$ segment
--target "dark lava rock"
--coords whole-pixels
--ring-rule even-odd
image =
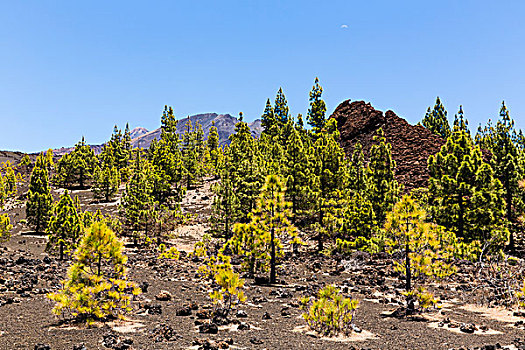
[[[427,186],[429,175],[427,164],[429,156],[438,153],[445,140],[419,125],[413,126],[390,110],[385,113],[374,109],[371,104],[360,101],[352,102],[348,100],[341,103],[330,117],[336,119],[340,135],[340,142],[347,155],[350,156],[356,143],[361,142],[366,159],[368,158],[371,148],[374,143],[373,138],[379,128],[383,129],[386,139],[392,146],[392,157],[396,163],[396,170],[395,175],[398,181],[405,185],[406,190]]]
[[[37,344],[36,346],[35,344],[34,350],[51,350],[51,347],[49,345],[45,344]]]
[[[161,315],[162,313],[162,306],[159,304],[151,305],[147,304],[143,306],[145,307],[144,308],[149,315]]]
[[[192,308],[189,306],[182,306],[176,310],[176,315],[179,316],[188,316],[192,314]]]
[[[246,330],[250,329],[250,325],[249,324],[244,322],[240,322],[237,328],[239,330]]]
[[[262,317],[263,321],[264,320],[272,319],[271,315],[267,312],[265,312]]]
[[[243,310],[238,310],[236,314],[236,317],[239,318],[246,318],[248,317],[247,313]]]
[[[140,286],[137,286],[141,289],[142,293],[147,293],[149,287],[149,283],[146,281],[145,281],[138,285]]]
[[[180,335],[178,335],[172,327],[166,324],[162,323],[155,326],[153,330],[150,331],[150,337],[154,339],[155,342],[172,341],[182,338]]]
[[[471,334],[474,333],[477,328],[476,327],[474,324],[462,324],[459,329],[462,331],[462,332]]]
[[[257,338],[251,338],[250,340],[250,344],[251,343],[255,345],[263,344],[263,341]]]
[[[204,324],[203,323],[200,327],[199,325],[199,331],[200,333],[213,334],[217,334],[218,332],[218,327],[216,324],[212,323],[208,323]]]
[[[81,345],[77,345],[73,346],[73,349],[71,350],[87,350],[87,349],[84,344],[79,344]]]
[[[209,312],[210,311],[205,310],[201,310],[197,312],[196,315],[198,319],[209,319],[211,316]]]

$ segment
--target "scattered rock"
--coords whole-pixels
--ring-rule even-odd
[[[51,350],[51,347],[49,345],[45,344],[37,344],[36,346],[35,344],[34,350]]]
[[[200,333],[211,334],[217,334],[218,332],[218,327],[216,324],[212,323],[206,323],[199,326],[199,331]]]
[[[265,312],[262,317],[263,321],[264,320],[272,319],[271,315],[267,312]]]
[[[471,323],[467,324],[462,324],[459,328],[462,332],[470,334],[474,333],[477,329],[475,325]]]
[[[172,300],[172,296],[171,293],[165,290],[161,290],[155,297],[156,299],[160,301],[168,301]]]
[[[246,318],[248,317],[247,313],[243,310],[238,310],[236,314],[236,317],[239,318]]]
[[[190,306],[182,306],[176,310],[176,315],[179,316],[188,316],[192,314],[192,310]]]

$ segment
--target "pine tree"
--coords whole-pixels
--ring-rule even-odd
[[[373,205],[375,217],[379,225],[383,225],[387,213],[390,212],[397,200],[399,190],[399,186],[394,177],[395,162],[392,158],[391,151],[391,145],[387,143],[382,129],[379,129],[374,139],[375,143],[370,150],[370,160],[368,166],[368,170],[369,198]]]
[[[0,243],[5,242],[9,240],[11,236],[11,231],[13,227],[10,222],[10,217],[6,214],[0,214]]]
[[[297,214],[300,209],[305,207],[310,193],[311,161],[310,157],[311,153],[309,148],[305,146],[298,130],[294,128],[291,133],[290,137],[286,140],[285,165],[283,168],[286,181],[286,196],[292,204],[292,211],[293,217],[295,220]]]
[[[49,239],[46,249],[48,251],[55,251],[58,247],[60,260],[64,259],[64,253],[69,251],[75,247],[82,234],[84,228],[82,222],[75,205],[67,190],[64,193],[60,198],[59,202],[55,204],[53,211],[53,215],[50,220],[48,229]]]
[[[120,185],[120,177],[119,170],[115,167],[105,166],[101,167],[97,166],[94,171],[92,191],[95,199],[99,200],[103,200],[107,202],[111,201],[117,193]]]
[[[54,314],[61,315],[67,312],[79,319],[90,323],[97,319],[105,319],[109,316],[118,317],[131,311],[130,304],[132,297],[142,293],[135,283],[127,281],[127,271],[126,266],[127,258],[123,253],[123,245],[112,231],[104,223],[94,223],[85,233],[74,255],[74,262],[68,272],[68,279],[64,281],[62,289],[56,293],[51,293],[47,296],[57,303],[53,310]]]
[[[151,176],[156,176],[150,164],[145,160],[141,159],[140,155],[137,151],[135,165],[132,175],[123,194],[120,209],[120,214],[123,218],[123,222],[126,231],[134,237],[135,245],[137,241],[138,232],[142,231],[142,214],[149,211],[154,207],[153,198],[153,192]]]
[[[283,243],[295,244],[300,242],[297,235],[297,229],[293,226],[289,220],[291,213],[289,209],[290,203],[284,200],[285,189],[279,177],[275,175],[268,175],[257,202],[257,206],[250,215],[251,221],[247,224],[236,224],[234,228],[235,235],[232,239],[233,246],[242,247],[249,247],[252,245],[241,243],[245,239],[257,242],[253,247],[258,251],[244,252],[248,258],[255,258],[260,261],[254,261],[254,265],[262,267],[263,271],[270,270],[270,283],[274,284],[277,280],[276,268],[279,258],[283,256]]]
[[[87,181],[91,179],[96,165],[99,163],[91,147],[85,143],[84,136],[81,141],[75,145],[75,149],[69,154],[65,154],[60,160],[57,166],[57,175],[59,183],[63,186],[69,186],[77,182],[81,188],[85,188]]]
[[[199,157],[199,152],[197,144],[197,134],[192,125],[191,121],[188,116],[185,126],[185,131],[183,135],[182,142],[182,163],[185,170],[184,179],[185,177],[186,188],[191,188],[195,184],[199,177],[200,171],[201,160]]]
[[[26,205],[26,215],[28,223],[34,226],[36,233],[45,232],[52,214],[53,200],[51,193],[51,189],[49,185],[48,173],[46,167],[46,163],[42,152],[37,158],[35,166],[32,171],[27,198],[28,197]]]
[[[313,88],[309,96],[310,103],[310,107],[308,111],[307,118],[308,123],[312,128],[314,135],[319,134],[324,127],[326,122],[326,105],[323,99],[321,98],[323,90],[319,83],[319,79],[316,77]]]
[[[401,251],[404,258],[401,262],[395,262],[397,270],[405,275],[405,295],[407,299],[407,313],[412,313],[414,309],[414,295],[420,300],[420,306],[425,307],[425,301],[435,302],[432,296],[422,290],[417,293],[413,291],[413,280],[424,275],[431,278],[442,278],[455,272],[455,268],[450,263],[453,249],[451,245],[455,237],[432,224],[426,222],[426,213],[418,207],[414,200],[409,196],[405,195],[394,207],[392,213],[389,213],[385,226],[385,230],[389,240],[389,252]]]
[[[324,236],[322,229],[325,223],[325,215],[328,207],[328,203],[335,198],[338,190],[343,188],[345,174],[344,157],[344,152],[338,143],[339,135],[336,126],[336,120],[330,119],[326,125],[325,129],[319,134],[314,146],[311,183],[311,187],[315,204],[315,211],[317,218],[317,227],[318,233],[317,238],[319,251],[323,251],[323,244]],[[334,130],[330,134],[328,130]]]
[[[281,87],[277,93],[276,98],[274,104],[273,112],[276,123],[279,128],[285,125],[290,117],[289,113],[289,109],[286,98]]]
[[[483,162],[480,148],[474,146],[472,139],[463,131],[459,130],[453,132],[439,153],[429,158],[429,170],[430,174],[429,187],[431,213],[436,223],[455,233],[458,237],[468,241],[479,240],[483,243],[489,243],[497,247],[506,241],[508,232],[504,226],[504,202],[502,195],[501,183],[493,175],[493,171],[489,164]]]
[[[428,108],[425,116],[422,121],[422,124],[433,133],[446,139],[450,136],[451,132],[450,124],[447,119],[447,112],[444,107],[439,97],[437,97],[435,105],[433,109]]]
[[[241,221],[246,221],[248,214],[255,208],[257,199],[264,180],[264,170],[262,167],[262,161],[255,141],[248,126],[245,122],[238,122],[235,127],[235,133],[230,136],[229,156],[224,163],[231,175],[231,179],[240,203]]]
[[[453,127],[453,131],[461,130],[468,134],[470,137],[470,131],[468,127],[468,120],[464,117],[464,113],[461,104],[458,112],[455,116]]]
[[[514,121],[510,116],[509,111],[502,101],[498,122],[494,128],[489,121],[488,126],[481,130],[476,137],[477,144],[491,152],[491,159],[490,163],[494,172],[495,177],[500,180],[503,187],[503,193],[506,205],[506,218],[509,223],[516,223],[518,214],[524,207],[523,196],[519,187],[519,181],[525,177],[525,172],[521,165],[518,142],[518,134],[514,127]],[[511,229],[509,247],[514,250],[514,235]]]
[[[266,105],[263,113],[261,117],[261,124],[263,129],[263,133],[266,133],[271,135],[275,137],[278,132],[278,122],[275,115],[274,110],[271,104],[270,99],[267,99]]]
[[[17,182],[22,180],[20,174],[16,175],[14,170],[9,161],[7,161],[2,163],[2,171],[4,174],[3,178],[4,182],[4,190],[7,197],[12,197],[16,196],[17,192]]]
[[[227,166],[224,162],[229,160],[229,147],[226,145],[224,152],[225,156],[223,161],[220,165],[218,174],[220,178],[220,182],[214,185],[212,189],[215,195],[212,207],[212,213],[210,217],[212,232],[219,236],[223,237],[227,240],[231,238],[233,225],[238,221],[241,216],[240,208],[240,204],[232,178],[232,175]]]
[[[174,116],[172,108],[165,106],[161,121],[161,140],[157,142],[153,142],[149,152],[149,158],[154,168],[153,174],[155,175],[153,187],[153,194],[155,201],[162,205],[168,204],[171,207],[176,207],[184,195],[185,189],[182,184],[185,171],[183,166],[181,149],[180,144],[180,139],[177,133],[177,121]]]
[[[359,141],[354,145],[354,149],[348,165],[348,179],[346,188],[357,194],[365,196],[368,188],[368,175],[362,146]]]
[[[213,121],[211,126],[207,140],[207,147],[209,151],[212,171],[216,174],[218,170],[218,166],[220,157],[219,142],[219,137],[217,129]]]

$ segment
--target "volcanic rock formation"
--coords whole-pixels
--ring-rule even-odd
[[[391,145],[392,156],[396,163],[395,175],[397,180],[404,185],[407,191],[416,188],[426,186],[429,178],[427,163],[429,156],[437,153],[445,142],[442,138],[432,133],[422,126],[418,125],[413,126],[390,110],[385,113],[374,109],[371,104],[360,101],[353,102],[346,100],[339,105],[330,117],[336,119],[341,136],[340,143],[349,157],[352,153],[355,145],[358,140],[362,145],[365,156],[368,160],[370,148],[374,143],[373,138],[379,128],[383,129],[386,139]]]

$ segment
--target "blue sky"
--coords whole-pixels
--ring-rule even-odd
[[[1,149],[35,151],[74,144],[84,135],[89,143],[101,143],[109,138],[114,124],[158,128],[164,104],[172,105],[178,117],[205,112],[229,113],[235,115],[241,110],[249,121],[259,117],[269,96],[273,99],[278,88],[282,86],[293,114],[306,113],[308,106],[308,93],[316,76],[320,78],[329,112],[345,99],[369,101],[380,110],[391,109],[412,123],[418,122],[439,94],[452,118],[461,103],[472,128],[497,116],[501,102],[505,100],[518,127],[525,129],[525,28],[520,22],[525,6],[522,1],[326,1],[130,1],[4,1],[0,6],[0,116],[2,123]]]

